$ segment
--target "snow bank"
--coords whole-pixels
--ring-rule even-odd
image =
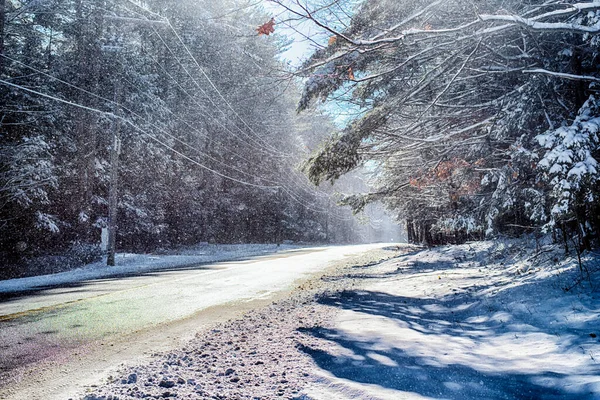
[[[521,241],[501,242],[486,242],[444,247],[409,254],[358,274],[366,284],[358,290],[350,290],[321,299],[320,303],[339,309],[338,316],[332,325],[310,330],[310,334],[319,340],[320,345],[308,351],[318,366],[318,383],[306,391],[314,399],[337,398],[397,399],[402,398],[497,399],[518,398],[567,399],[600,399],[600,303],[598,291],[591,287],[586,274],[581,275],[576,259],[565,258],[557,246],[539,246]],[[591,282],[599,285],[600,255],[589,253],[583,265],[592,271]]]
[[[302,247],[294,245],[243,244],[237,245],[215,245],[204,244],[184,249],[174,254],[163,254],[159,255],[147,254],[116,254],[116,266],[112,267],[106,266],[106,256],[102,261],[90,264],[76,270],[55,274],[0,281],[0,293],[18,292],[85,281],[166,269],[178,268],[192,265],[234,260],[242,258],[270,254],[285,251],[292,251]]]

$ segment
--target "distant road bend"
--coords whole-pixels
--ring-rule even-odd
[[[0,398],[9,400],[26,399],[68,399],[84,386],[99,383],[98,379],[105,377],[122,363],[140,362],[154,352],[167,350],[181,346],[197,332],[212,324],[232,318],[245,311],[282,297],[294,287],[294,283],[324,271],[331,262],[342,261],[348,257],[384,247],[383,244],[323,247],[294,250],[244,260],[191,266],[124,277],[92,280],[55,288],[48,288],[27,294],[5,298],[0,303]]]

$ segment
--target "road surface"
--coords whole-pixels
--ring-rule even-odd
[[[243,261],[225,262],[207,265],[195,265],[164,271],[157,271],[134,276],[87,281],[5,299],[0,304],[0,398],[10,400],[25,399],[66,399],[76,394],[84,386],[99,383],[121,365],[141,362],[154,352],[165,351],[182,346],[198,331],[241,314],[245,311],[285,296],[298,282],[325,270],[331,263],[385,246],[371,245],[325,247],[293,250]]]

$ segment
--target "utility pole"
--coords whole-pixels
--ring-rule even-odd
[[[330,243],[329,225],[330,213],[330,208],[331,204],[329,198],[327,201],[326,215],[325,226],[326,238],[326,243]]]
[[[108,235],[107,252],[108,250],[107,263],[108,266],[115,266],[116,242],[116,235],[118,227],[117,221],[118,213],[119,169],[119,158],[121,150],[120,113],[121,89],[121,77],[122,69],[115,75],[114,92],[114,115],[112,123],[113,143],[111,147],[110,160],[111,165],[110,174],[110,180],[108,204]],[[146,24],[160,24],[164,25],[165,21],[152,21],[145,19],[138,19],[114,17],[107,17],[116,23],[135,24],[135,25]],[[103,50],[117,54],[122,50],[122,46],[116,45],[103,45]],[[115,57],[115,62],[121,64],[120,60]]]
[[[113,119],[111,125],[113,139],[110,154],[110,177],[108,203],[108,235],[107,252],[108,250],[107,263],[108,266],[115,266],[117,222],[118,210],[118,186],[119,158],[121,147],[120,119],[121,83],[121,78],[122,68],[117,68],[114,79]],[[120,61],[117,56],[123,48],[117,45],[105,45],[102,50],[115,54],[114,60],[116,65],[120,65]]]
[[[120,76],[117,76],[115,83],[114,101],[115,103],[115,116],[112,122],[113,143],[111,147],[110,160],[111,165],[109,194],[108,205],[109,210],[108,223],[108,251],[107,266],[115,266],[116,240],[117,221],[118,209],[118,181],[119,159],[121,148],[120,119],[118,118],[121,87]]]

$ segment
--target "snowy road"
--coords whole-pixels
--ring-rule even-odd
[[[0,303],[0,395],[10,398],[52,398],[53,394],[62,399],[75,380],[79,384],[89,383],[121,361],[134,361],[145,354],[181,344],[206,324],[229,318],[258,302],[276,298],[292,288],[295,282],[324,270],[328,263],[384,246],[380,245],[368,245],[301,249],[240,261],[191,266],[118,278],[109,278],[80,282],[63,287],[41,290],[33,294],[6,299]],[[51,381],[53,386],[37,385],[41,378],[41,383]],[[62,371],[62,375],[54,371],[58,368]]]

